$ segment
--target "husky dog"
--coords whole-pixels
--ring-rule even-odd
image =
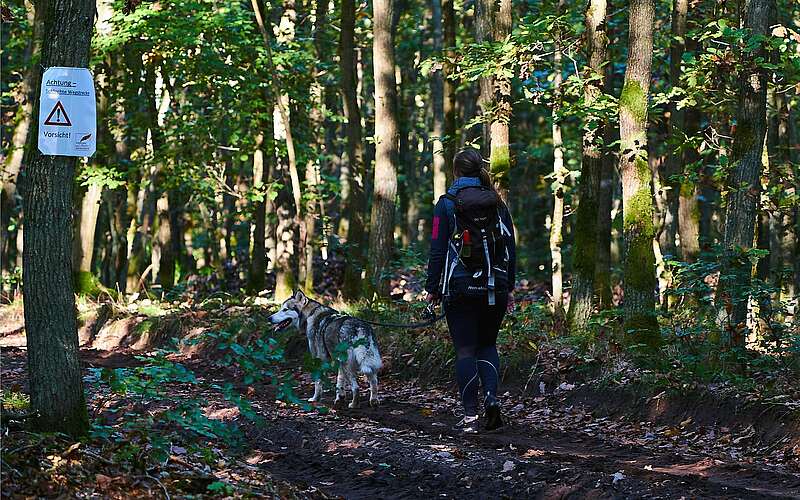
[[[301,291],[297,291],[293,296],[284,301],[279,311],[268,318],[275,332],[293,326],[306,335],[310,352],[315,358],[325,361],[330,361],[335,348],[343,342],[348,343],[347,360],[339,364],[334,405],[338,405],[345,396],[345,385],[349,382],[353,395],[349,408],[355,408],[358,404],[358,386],[357,377],[360,371],[368,377],[370,388],[370,405],[378,405],[378,386],[377,373],[383,365],[373,330],[370,325],[356,318],[340,313],[335,310],[309,298]],[[318,379],[315,383],[314,395],[308,401],[317,403],[322,397],[322,381]]]

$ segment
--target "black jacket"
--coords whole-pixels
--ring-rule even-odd
[[[452,201],[442,195],[435,206],[430,244],[430,252],[427,270],[427,280],[424,289],[430,293],[441,293],[441,281],[449,247],[448,243],[455,228],[454,206]],[[502,203],[500,211],[500,218],[504,225],[510,230],[511,234],[506,243],[509,253],[509,265],[508,274],[509,284],[512,290],[515,282],[516,261],[515,240],[513,223],[507,207]],[[461,188],[480,184],[479,178],[463,177],[457,179],[448,191],[453,195]]]

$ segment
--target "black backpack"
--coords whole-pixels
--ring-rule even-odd
[[[461,189],[454,195],[449,193],[444,196],[454,203],[455,226],[450,243],[455,256],[450,256],[451,261],[446,265],[445,288],[450,294],[472,296],[488,296],[489,304],[494,306],[496,293],[506,293],[509,288],[508,278],[509,256],[506,239],[511,233],[503,224],[499,214],[503,203],[496,192],[483,186],[470,186]]]

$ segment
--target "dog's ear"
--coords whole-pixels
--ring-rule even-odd
[[[301,305],[306,305],[308,302],[308,297],[304,294],[302,290],[297,290],[294,297],[297,302]]]

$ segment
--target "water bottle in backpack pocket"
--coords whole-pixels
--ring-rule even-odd
[[[455,194],[444,195],[454,203],[455,229],[451,237],[444,287],[445,294],[478,297],[488,297],[489,304],[493,306],[496,293],[506,293],[510,289],[508,280],[509,254],[506,237],[510,237],[510,232],[503,224],[500,217],[500,200],[496,192],[483,186],[470,186],[461,189]]]

